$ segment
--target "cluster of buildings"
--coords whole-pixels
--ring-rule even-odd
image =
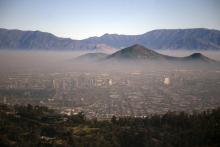
[[[0,102],[10,104],[25,104],[44,105],[57,110],[61,113],[69,115],[78,113],[83,111],[88,118],[109,119],[114,115],[119,116],[126,116],[143,117],[155,113],[164,113],[168,111],[185,111],[202,110],[220,106],[219,90],[220,86],[220,72],[212,71],[162,71],[142,72],[137,71],[129,73],[121,72],[97,73],[93,72],[89,73],[76,72],[70,73],[39,73],[23,75],[21,74],[9,74],[0,77]]]

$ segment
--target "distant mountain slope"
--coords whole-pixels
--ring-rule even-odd
[[[38,31],[28,31],[12,30],[0,29],[0,48],[5,49],[68,49],[74,47],[79,47],[80,49],[79,41],[68,39],[60,38],[53,35],[52,34]]]
[[[135,44],[141,44],[149,48],[154,49],[178,49],[199,50],[220,50],[220,31],[216,30],[212,30],[200,28],[196,29],[174,29],[154,30],[141,35],[124,35],[110,34],[106,34],[100,37],[93,37],[86,40],[87,42],[92,43],[102,43],[115,47],[119,48],[123,48]]]
[[[0,29],[0,49],[32,49],[55,50],[93,50],[104,51],[106,50],[111,52],[115,50],[115,48],[124,48],[130,46],[134,44],[141,44],[149,48],[154,49],[176,49],[199,50],[220,50],[220,31],[200,28],[196,29],[176,29],[158,30],[154,30],[141,35],[126,35],[110,34],[106,34],[100,37],[92,37],[87,39],[81,40],[74,40],[67,38],[61,38],[53,35],[53,34],[37,31],[28,31],[14,30]]]
[[[115,49],[107,45],[103,44],[86,44],[79,40],[73,40],[69,38],[61,38],[49,33],[37,31],[28,31],[14,30],[0,29],[0,49],[19,49],[28,50],[32,49],[47,50],[84,50],[103,51],[110,52],[115,51]]]
[[[200,29],[181,29],[177,30],[173,29],[174,30],[157,30],[149,32],[144,34],[138,42],[150,48],[155,49],[185,49],[192,50],[196,49],[196,50],[200,49],[207,50],[220,50],[220,31],[216,30]]]

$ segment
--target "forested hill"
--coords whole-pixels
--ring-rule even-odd
[[[198,113],[189,114],[182,112],[181,113],[169,112],[163,115],[153,115],[143,118],[138,118],[128,117],[118,118],[113,116],[111,120],[98,121],[95,119],[91,120],[87,120],[82,112],[81,114],[68,116],[59,114],[54,111],[42,106],[9,106],[1,104],[0,107],[0,146],[20,146],[24,147],[35,146],[55,146],[78,147],[146,147],[150,146],[165,147],[189,147],[194,146],[205,147],[209,146],[215,147],[220,146],[220,108],[219,108]]]

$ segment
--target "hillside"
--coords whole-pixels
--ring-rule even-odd
[[[91,61],[98,61],[102,60],[113,61],[137,61],[145,61],[143,62],[152,61],[167,61],[171,62],[176,63],[176,61],[181,62],[196,62],[211,63],[216,62],[216,61],[207,57],[200,53],[194,53],[188,56],[184,57],[176,57],[164,55],[156,52],[141,45],[137,44],[131,46],[120,50],[114,53],[109,55],[102,53],[90,53],[77,57],[76,59]]]

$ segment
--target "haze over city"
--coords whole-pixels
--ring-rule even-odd
[[[220,122],[220,17],[220,0],[214,0],[114,0],[38,0],[34,1],[26,0],[0,0],[0,146],[55,146],[78,147],[192,147],[198,146],[205,147],[215,147],[220,146],[219,138]]]

